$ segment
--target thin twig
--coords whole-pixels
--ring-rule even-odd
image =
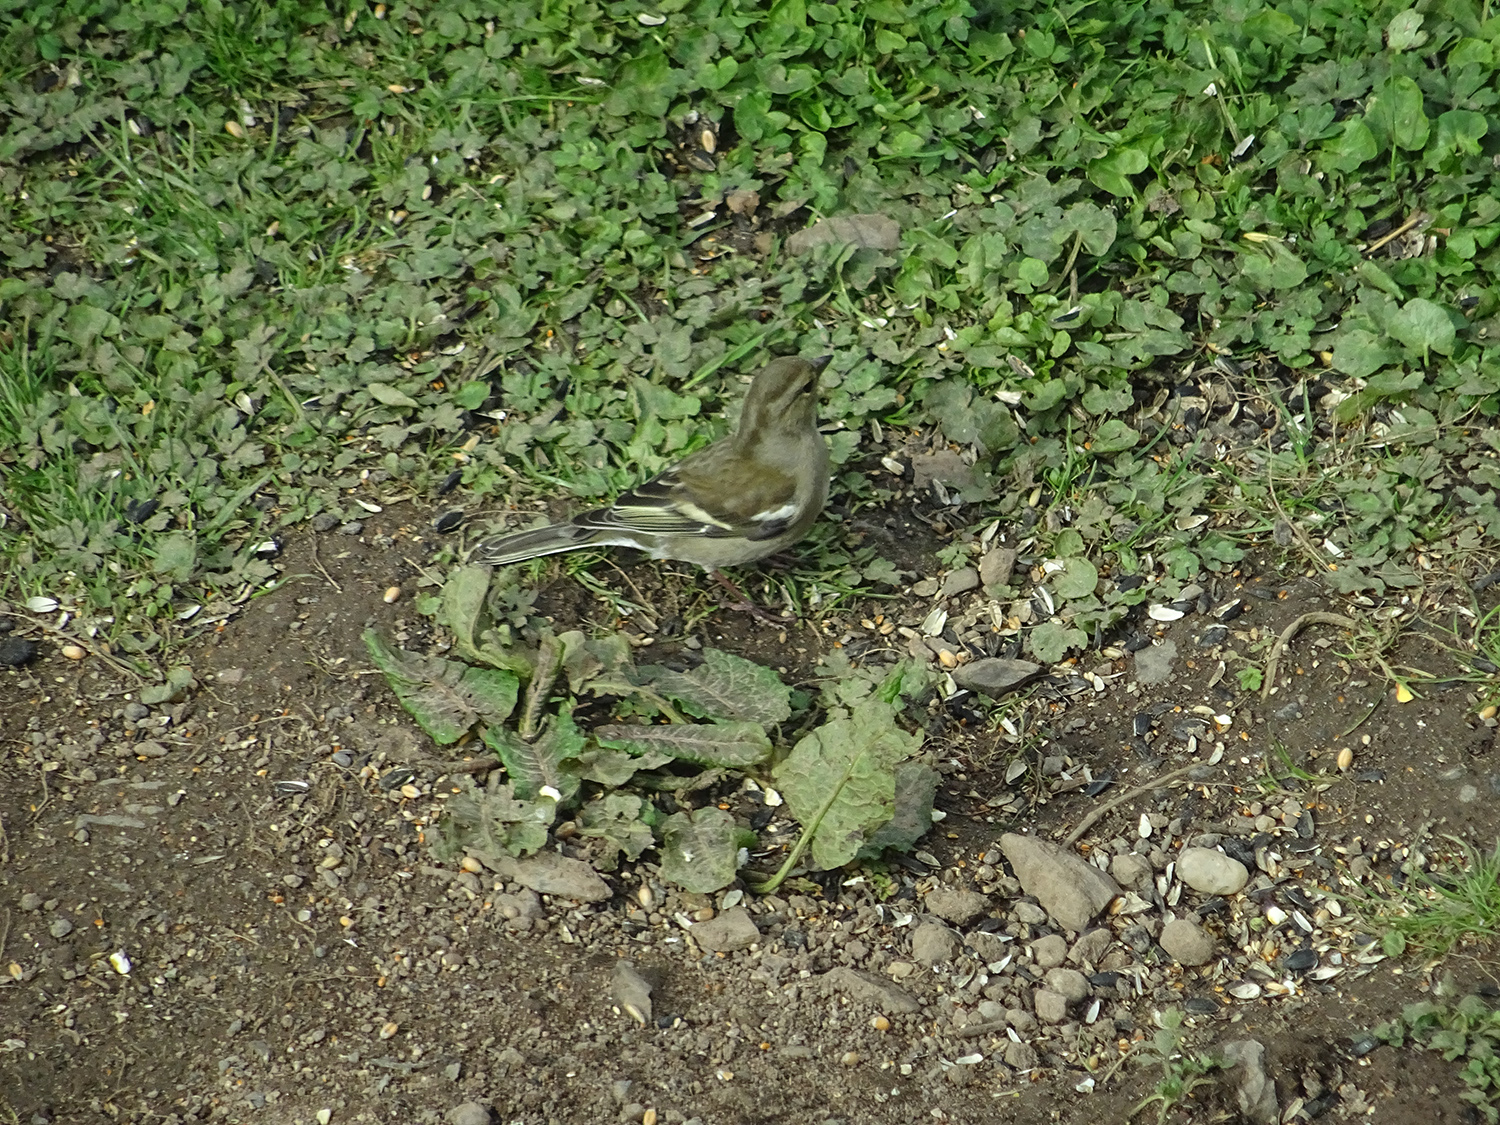
[[[131,666],[107,653],[96,649],[85,639],[32,617],[21,618],[27,624],[51,633],[84,649],[92,655],[110,664],[118,670],[132,676],[140,685],[146,685],[150,682]]]
[[[1384,700],[1385,695],[1383,694],[1376,698],[1375,702],[1370,707],[1354,724],[1339,733],[1336,737],[1340,739],[1346,737],[1369,719]]]
[[[9,865],[10,859],[9,842],[4,823],[3,814],[0,814],[0,866]]]
[[[1328,570],[1330,565],[1302,529],[1292,519],[1279,502],[1274,485],[1274,452],[1270,447],[1270,437],[1267,441],[1267,481],[1270,500],[1277,513],[1287,525],[1316,568],[1322,571]]]
[[[1125,792],[1093,810],[1083,818],[1070,834],[1062,842],[1064,847],[1070,847],[1076,843],[1088,829],[1103,816],[1120,806],[1152,790],[1169,785],[1203,764],[1198,762],[1193,762]]]
[[[1414,227],[1429,220],[1429,215],[1419,211],[1413,213],[1402,225],[1394,229],[1370,244],[1361,253],[1368,255],[1373,253],[1395,239],[1402,236]]]
[[[321,562],[318,553],[318,536],[314,534],[311,538],[311,555],[314,565],[330,584],[338,594],[342,594],[342,588]]]
[[[1326,624],[1339,626],[1353,631],[1358,627],[1356,622],[1345,616],[1322,611],[1314,611],[1302,615],[1291,622],[1282,632],[1272,646],[1269,655],[1261,695],[1263,700],[1268,698],[1275,683],[1278,661],[1287,644],[1305,627],[1312,624]]]

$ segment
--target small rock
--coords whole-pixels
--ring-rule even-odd
[[[1067,961],[1076,965],[1097,965],[1106,953],[1113,939],[1113,934],[1109,929],[1099,928],[1090,931],[1077,940],[1067,954]]]
[[[1044,978],[1046,988],[1061,995],[1070,1003],[1078,1003],[1091,995],[1091,988],[1086,977],[1080,972],[1074,969],[1058,967],[1048,970]]]
[[[490,1108],[476,1102],[466,1102],[455,1107],[446,1113],[446,1119],[449,1125],[490,1125],[492,1118]]]
[[[695,924],[690,933],[701,948],[710,952],[730,952],[745,949],[761,940],[760,933],[745,907],[737,907],[724,911],[710,921]]]
[[[987,587],[1007,585],[1010,581],[1017,555],[1013,548],[997,547],[989,550],[982,556],[979,566],[979,575],[982,585]]]
[[[61,939],[66,937],[73,932],[74,926],[67,918],[58,918],[52,922],[49,928],[49,932],[53,938]]]
[[[928,578],[917,581],[912,587],[912,594],[920,598],[928,598],[936,594],[940,587],[939,580]]]
[[[1019,1033],[1024,1034],[1035,1030],[1038,1026],[1036,1018],[1030,1013],[1022,1009],[1006,1009],[1005,1018],[1008,1025]]]
[[[952,597],[977,588],[980,584],[980,577],[978,571],[970,567],[963,567],[952,572],[945,577],[938,592],[938,596],[943,598]]]
[[[1068,1000],[1062,995],[1046,987],[1034,990],[1034,1005],[1037,1019],[1043,1023],[1056,1025],[1065,1022],[1068,1016]]]
[[[1056,923],[1068,930],[1084,931],[1092,919],[1109,905],[1121,892],[1114,880],[1073,853],[1050,843],[1008,832],[1000,840],[1001,849],[1026,893],[1034,895]]]
[[[611,985],[612,996],[623,1012],[643,1026],[649,1023],[652,1017],[651,985],[636,969],[633,963],[627,960],[617,962],[612,974]]]
[[[985,932],[974,932],[965,936],[965,944],[975,951],[985,963],[1001,962],[1012,950],[1012,943],[1005,942],[996,934]]]
[[[1024,899],[1015,903],[1013,910],[1017,920],[1028,925],[1040,925],[1045,923],[1048,918],[1047,912],[1041,907]]]
[[[912,934],[911,941],[912,958],[921,964],[931,965],[952,960],[959,947],[959,940],[952,930],[940,924],[928,922],[917,926]]]
[[[995,698],[1015,689],[1041,673],[1043,669],[1041,665],[1026,660],[995,658],[982,658],[957,667],[952,674],[959,687]]]
[[[150,714],[149,708],[135,701],[130,701],[123,706],[123,717],[130,722],[139,722]]]
[[[1040,1064],[1040,1059],[1035,1049],[1028,1044],[1011,1041],[1007,1043],[1004,1058],[1006,1065],[1023,1072],[1036,1069]]]
[[[41,895],[31,892],[27,892],[20,897],[19,904],[20,910],[24,912],[33,912],[41,908],[44,901]]]
[[[1236,1099],[1241,1113],[1253,1125],[1275,1125],[1281,1118],[1274,1084],[1264,1069],[1264,1045],[1254,1040],[1241,1040],[1225,1044],[1222,1049],[1222,1055],[1232,1068],[1231,1072],[1236,1082]]]
[[[1163,949],[1177,962],[1184,966],[1197,966],[1208,962],[1213,956],[1213,940],[1199,925],[1185,918],[1177,918],[1167,923],[1163,927],[1158,940]]]
[[[1218,851],[1204,848],[1185,848],[1177,860],[1177,874],[1190,888],[1203,894],[1218,895],[1232,895],[1242,890],[1248,880],[1248,872],[1245,866],[1238,861]]]
[[[990,899],[979,892],[940,888],[929,893],[925,900],[926,909],[943,920],[962,926],[981,916],[989,909]]]
[[[16,667],[26,664],[36,656],[40,646],[35,641],[16,637],[6,637],[0,640],[0,667]]]
[[[1031,947],[1033,957],[1039,967],[1045,970],[1061,965],[1067,956],[1067,941],[1061,934],[1051,934],[1036,940]]]
[[[1158,684],[1170,679],[1177,654],[1177,647],[1174,641],[1166,640],[1158,644],[1149,645],[1134,654],[1135,675],[1140,684]]]
[[[893,984],[872,975],[844,967],[837,967],[824,974],[821,979],[825,988],[842,993],[855,1000],[873,1004],[890,1014],[914,1013],[921,1010],[921,1005],[911,994]]]
[[[551,851],[543,850],[521,860],[504,857],[496,865],[497,873],[508,881],[514,881],[536,892],[579,901],[603,901],[611,896],[610,888],[589,865]]]

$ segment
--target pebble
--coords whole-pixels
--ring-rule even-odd
[[[945,888],[939,888],[929,893],[925,900],[926,909],[938,917],[956,925],[965,925],[987,912],[990,906],[990,898],[978,892]]]
[[[1061,995],[1070,1003],[1078,1003],[1091,995],[1091,989],[1087,978],[1080,972],[1074,969],[1058,967],[1048,970],[1044,978],[1047,988]]]
[[[1000,846],[1025,892],[1035,896],[1048,915],[1060,926],[1069,930],[1083,932],[1091,920],[1121,894],[1120,887],[1105,873],[1090,865],[1075,853],[1045,841],[1008,832],[1000,839]]]
[[[1003,586],[1009,583],[1017,556],[1016,550],[1004,547],[997,547],[989,550],[981,558],[978,570],[981,582],[986,587]]]
[[[27,892],[22,895],[19,901],[19,907],[22,912],[33,912],[41,908],[43,904],[43,897],[33,892]]]
[[[938,597],[951,597],[977,588],[980,584],[980,576],[978,571],[971,567],[964,567],[951,572],[943,581],[938,593]]]
[[[760,941],[760,933],[745,907],[736,907],[724,911],[714,919],[693,925],[691,932],[694,939],[703,950],[710,952],[730,952],[747,948]]]
[[[1179,878],[1196,892],[1212,895],[1233,895],[1243,889],[1249,877],[1248,869],[1242,863],[1216,850],[1195,847],[1184,849],[1178,858],[1176,870]]]
[[[1051,934],[1036,940],[1031,947],[1033,959],[1041,969],[1049,969],[1061,965],[1067,957],[1068,950],[1065,938],[1059,934]]]
[[[448,1111],[445,1118],[449,1125],[490,1125],[493,1119],[489,1108],[477,1102],[465,1102]]]
[[[1178,963],[1190,967],[1205,964],[1213,957],[1213,940],[1201,927],[1187,919],[1177,917],[1163,926],[1159,939],[1160,946]]]
[[[653,1010],[651,998],[652,987],[630,961],[622,960],[617,963],[613,972],[611,986],[613,998],[625,1014],[644,1026],[651,1022]]]
[[[922,1006],[917,999],[903,989],[878,977],[841,966],[833,969],[823,975],[821,980],[825,988],[844,994],[858,1001],[874,1004],[888,1014],[906,1014],[919,1012]]]
[[[1066,997],[1048,988],[1041,988],[1034,991],[1034,1007],[1037,1019],[1043,1023],[1056,1025],[1065,1022],[1068,1016],[1068,1002]]]
[[[73,924],[66,918],[58,918],[52,922],[49,928],[49,932],[53,938],[61,939],[66,937],[73,932],[74,928]]]
[[[949,928],[941,924],[928,922],[917,926],[911,937],[912,958],[922,965],[931,965],[949,961],[953,959],[959,947],[959,939]]]
[[[1040,1059],[1035,1049],[1027,1043],[1009,1042],[1006,1047],[1004,1058],[1006,1065],[1023,1072],[1036,1069],[1040,1064]]]
[[[1113,877],[1121,886],[1139,890],[1146,886],[1153,873],[1153,868],[1146,858],[1137,854],[1128,852],[1115,855],[1111,861],[1110,870]]]
[[[954,681],[959,687],[991,697],[998,697],[1019,687],[1042,672],[1042,666],[1026,660],[985,657],[962,665],[953,671]]]

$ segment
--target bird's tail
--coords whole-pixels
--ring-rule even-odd
[[[475,553],[475,560],[494,565],[506,565],[544,556],[571,551],[589,546],[595,542],[596,531],[570,523],[564,523],[520,531],[480,544]]]

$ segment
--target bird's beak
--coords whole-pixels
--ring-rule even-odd
[[[807,360],[816,372],[821,372],[830,363],[833,358],[832,354],[824,356]]]

